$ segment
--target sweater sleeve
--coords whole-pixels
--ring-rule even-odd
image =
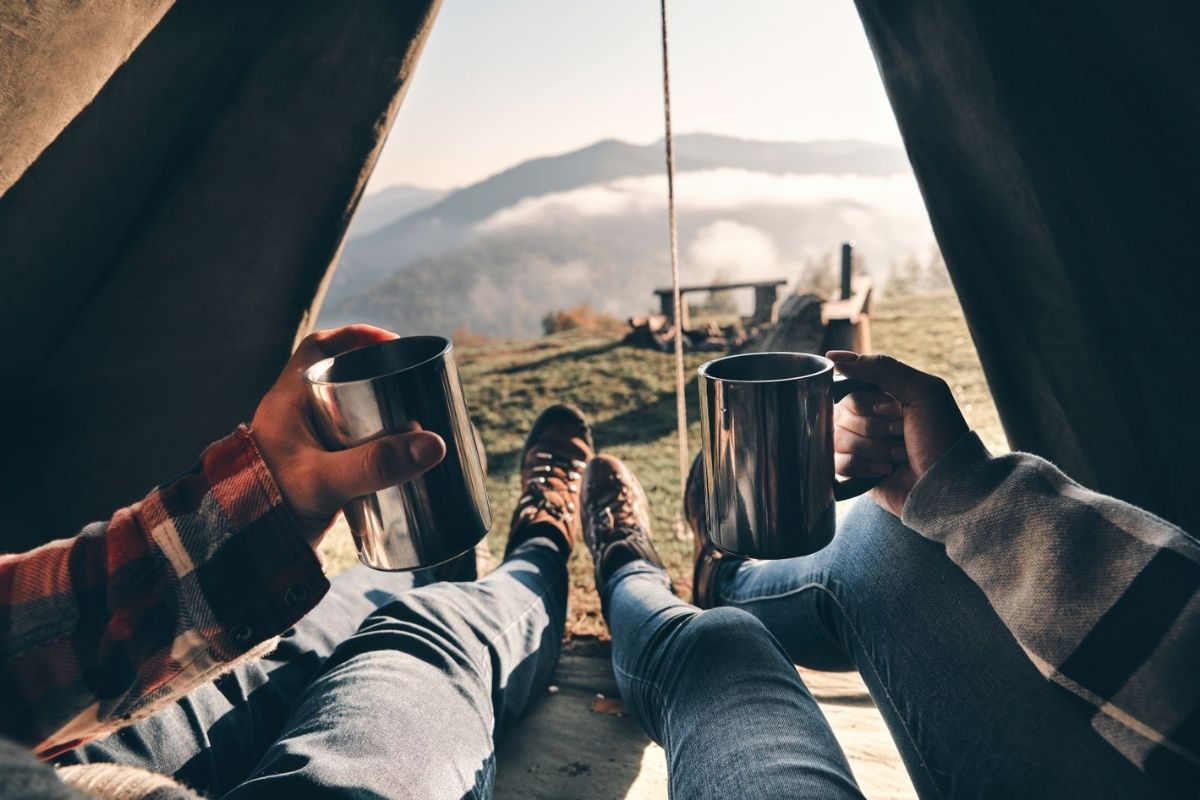
[[[55,541],[27,553],[0,556],[0,686],[0,732],[49,758],[151,713],[213,677],[234,660],[253,654],[310,610],[329,588],[318,559],[301,535],[247,429],[242,428],[208,448],[197,465],[103,523],[91,524],[73,538]]]
[[[949,556],[975,582],[1032,661],[1045,676],[1087,702],[1095,729],[1133,762],[1149,772],[1200,766],[1200,544],[1181,529],[1143,510],[1078,485],[1049,462],[1025,453],[992,458],[973,432],[958,442],[916,484],[902,512],[905,525],[944,545]]]

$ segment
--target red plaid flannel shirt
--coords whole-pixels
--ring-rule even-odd
[[[48,758],[102,736],[149,714],[215,677],[237,659],[268,650],[270,640],[293,625],[319,601],[329,586],[314,552],[304,539],[245,426],[207,448],[196,466],[103,523],[92,523],[74,538],[56,541],[22,554],[0,556],[0,731]]]

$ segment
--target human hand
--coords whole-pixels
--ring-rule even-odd
[[[943,379],[919,371],[887,355],[860,355],[847,351],[832,351],[825,354],[833,361],[838,373],[878,385],[882,392],[853,392],[835,406],[834,417],[835,470],[846,477],[888,475],[871,492],[872,497],[885,509],[899,517],[911,489],[932,465],[969,430],[948,386]]]
[[[396,334],[368,325],[355,325],[312,333],[301,342],[274,385],[261,400],[251,424],[251,433],[284,498],[300,524],[306,540],[315,547],[329,527],[337,510],[350,500],[413,479],[439,463],[446,453],[446,445],[438,434],[418,430],[387,436],[343,451],[328,451],[319,441],[310,415],[308,394],[303,374],[308,367],[323,359],[362,346],[397,338]]]

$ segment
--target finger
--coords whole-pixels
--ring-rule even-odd
[[[359,347],[399,338],[397,334],[375,326],[364,324],[355,324],[336,328],[317,331],[304,338],[297,347],[288,365],[302,370],[321,360]]]
[[[834,443],[835,453],[839,452],[861,457],[871,461],[901,463],[907,460],[907,455],[901,439],[891,437],[885,438],[873,438],[860,435],[841,427],[836,427],[834,434]]]
[[[901,436],[904,431],[904,422],[903,417],[877,416],[866,416],[846,411],[835,406],[834,422],[836,427],[841,427],[860,435],[879,438]]]
[[[858,456],[842,453],[835,453],[834,460],[836,473],[844,477],[858,477],[887,475],[893,471],[895,465],[884,462],[871,461]]]
[[[892,396],[880,391],[856,391],[848,395],[836,405],[845,408],[856,414],[863,415],[895,415],[900,413],[902,407]]]
[[[441,437],[432,432],[412,432],[381,438],[356,447],[341,451],[322,453],[317,457],[317,468],[325,495],[330,499],[333,507],[339,507],[354,498],[414,479],[440,462],[445,456],[446,446]]]
[[[906,405],[916,402],[924,394],[938,381],[936,377],[920,371],[886,355],[861,355],[848,351],[831,351],[826,354],[835,364],[838,371],[846,376],[860,379],[874,384]]]

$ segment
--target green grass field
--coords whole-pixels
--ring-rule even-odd
[[[681,593],[690,593],[692,547],[690,539],[675,539],[674,528],[680,501],[676,441],[672,356],[624,346],[616,339],[575,334],[558,334],[535,340],[494,343],[459,350],[459,365],[472,414],[487,449],[489,464],[489,490],[495,522],[488,542],[497,561],[503,551],[509,517],[521,489],[515,469],[526,432],[542,407],[561,400],[575,403],[591,416],[597,448],[623,458],[642,481],[650,500],[656,543]],[[883,299],[871,319],[874,351],[887,352],[919,368],[943,376],[952,387],[968,421],[995,453],[1008,448],[957,300],[952,293]],[[580,545],[571,559],[571,586],[568,635],[606,635],[593,585],[590,557]],[[340,523],[321,546],[332,573],[344,569],[356,560],[348,532]],[[700,446],[695,369],[713,353],[687,354],[689,442],[692,453]]]

